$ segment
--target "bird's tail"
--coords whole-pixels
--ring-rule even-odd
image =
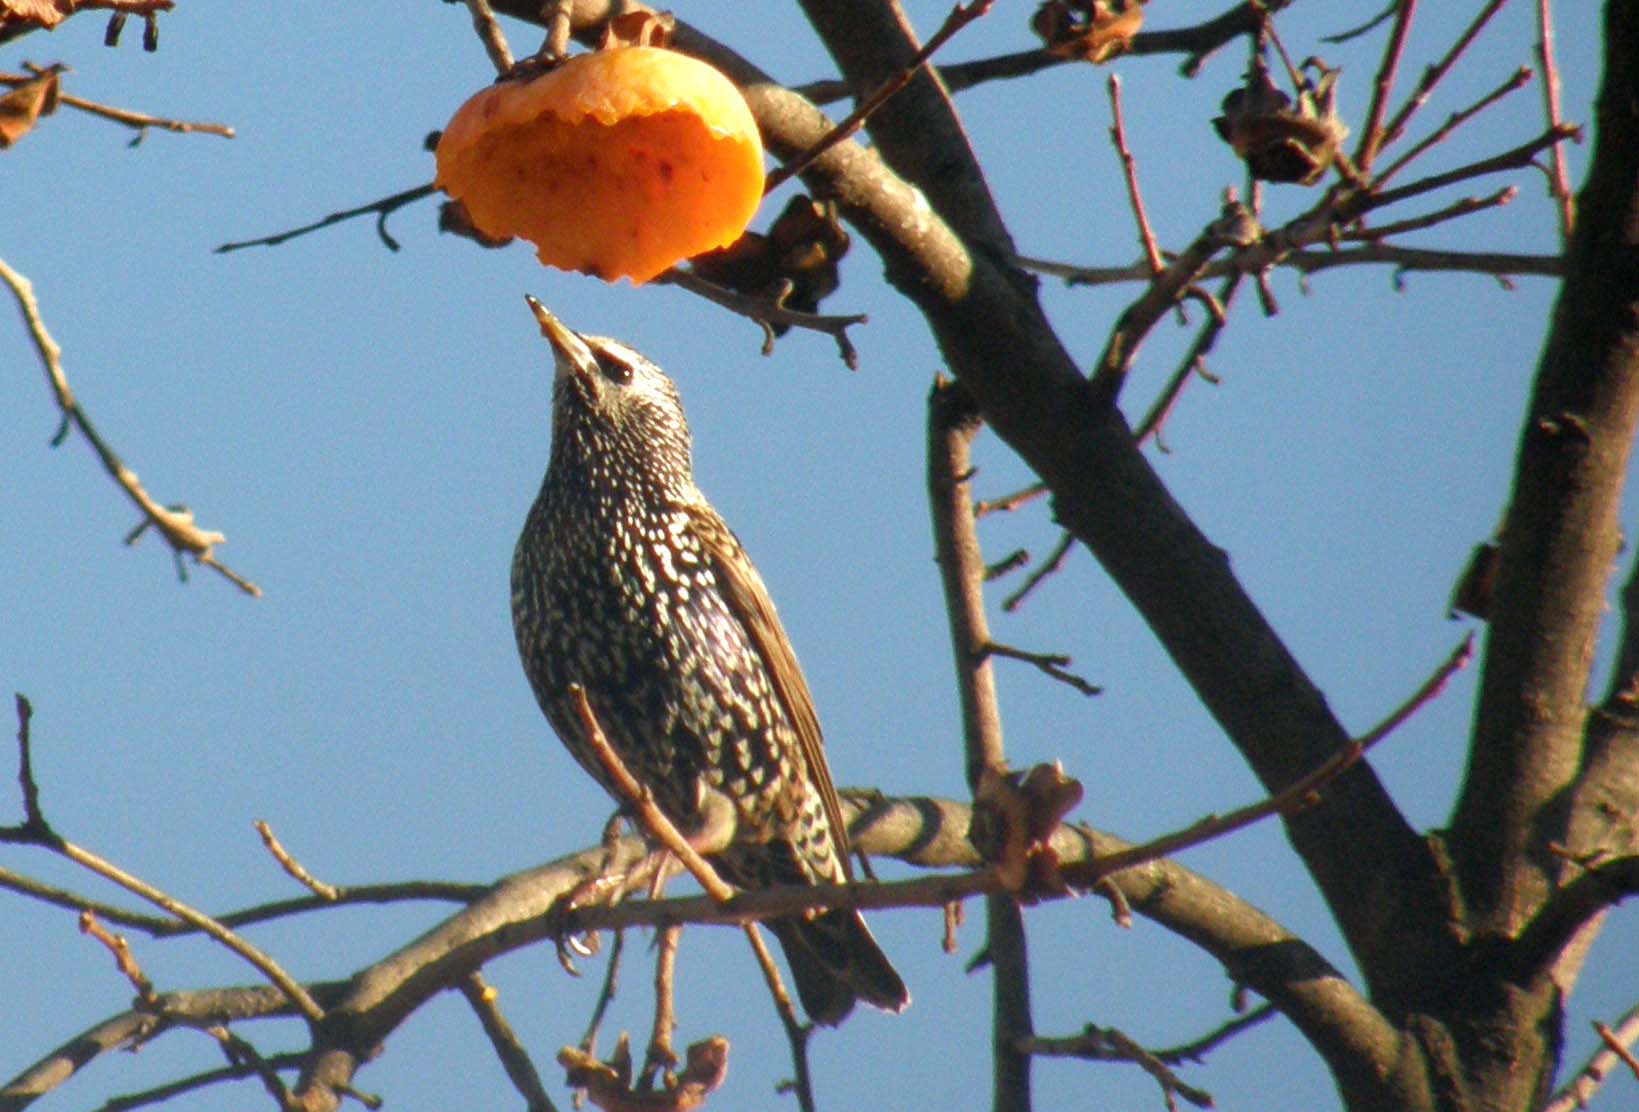
[[[858,911],[836,908],[809,918],[788,918],[768,922],[782,946],[805,1011],[814,1022],[831,1027],[842,1022],[858,1000],[889,1012],[899,1012],[910,1002],[906,986],[876,942]]]

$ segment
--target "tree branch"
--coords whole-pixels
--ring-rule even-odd
[[[1509,935],[1520,929],[1552,888],[1559,864],[1544,851],[1549,840],[1563,839],[1567,820],[1561,796],[1578,774],[1586,712],[1584,701],[1607,577],[1620,543],[1617,514],[1639,407],[1639,117],[1639,4],[1620,0],[1607,5],[1605,84],[1599,98],[1597,140],[1578,210],[1601,215],[1581,222],[1569,242],[1564,279],[1523,426],[1510,504],[1501,532],[1500,559],[1468,770],[1448,835],[1473,930]]]

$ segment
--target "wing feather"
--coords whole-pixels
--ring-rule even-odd
[[[737,539],[719,515],[703,499],[688,506],[691,527],[708,555],[723,598],[737,617],[766,668],[776,693],[795,731],[809,776],[819,793],[835,841],[844,876],[852,880],[846,826],[824,754],[823,740],[813,701],[796,658],[764,584]]]

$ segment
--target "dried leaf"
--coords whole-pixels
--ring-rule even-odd
[[[59,76],[56,69],[51,69],[15,87],[0,97],[0,149],[8,148],[32,129],[40,116],[49,115],[57,107],[59,92]]]
[[[1305,66],[1317,68],[1321,77],[1311,84],[1306,75],[1295,106],[1290,97],[1275,87],[1261,61],[1255,65],[1246,85],[1227,94],[1221,105],[1224,114],[1212,120],[1215,129],[1246,163],[1255,179],[1313,186],[1329,169],[1348,130],[1336,114],[1336,83],[1340,70],[1328,69],[1312,58]]]
[[[633,9],[613,16],[606,25],[600,49],[609,49],[616,46],[635,46],[669,47],[675,26],[675,17],[669,12],[660,12],[638,9]]]
[[[1098,64],[1124,53],[1142,25],[1142,0],[1048,0],[1038,8],[1031,21],[1031,28],[1041,37],[1048,52],[1059,57],[1082,60]]]
[[[976,794],[970,839],[996,873],[1005,888],[1027,901],[1043,894],[1062,894],[1070,889],[1060,876],[1057,856],[1051,847],[1052,836],[1066,814],[1083,799],[1082,786],[1056,763],[1036,765],[1024,773],[985,771]]]
[[[842,226],[834,202],[818,202],[802,194],[792,198],[766,234],[747,232],[730,246],[694,257],[690,262],[695,272],[709,281],[752,296],[772,295],[786,280],[792,284],[782,303],[787,307],[806,312],[816,312],[822,300],[836,291],[840,284],[838,264],[850,247],[849,235]],[[788,326],[776,325],[776,334],[783,334]]]
[[[0,0],[0,29],[4,29],[10,25],[26,23],[44,29],[53,28],[74,11],[76,0]]]
[[[727,1073],[728,1041],[720,1036],[713,1036],[689,1046],[684,1068],[666,1089],[635,1091],[630,1087],[629,1057],[624,1072],[612,1064],[601,1062],[579,1047],[563,1047],[558,1054],[558,1062],[565,1068],[569,1085],[586,1090],[588,1099],[605,1112],[688,1112],[701,1106],[709,1094],[722,1085]]]

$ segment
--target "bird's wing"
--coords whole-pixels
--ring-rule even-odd
[[[689,504],[690,525],[708,554],[723,597],[748,634],[754,648],[763,661],[779,698],[797,735],[809,777],[821,795],[822,804],[833,833],[844,877],[852,880],[846,826],[824,754],[822,736],[813,701],[793,651],[764,584],[729,527],[704,500]]]

